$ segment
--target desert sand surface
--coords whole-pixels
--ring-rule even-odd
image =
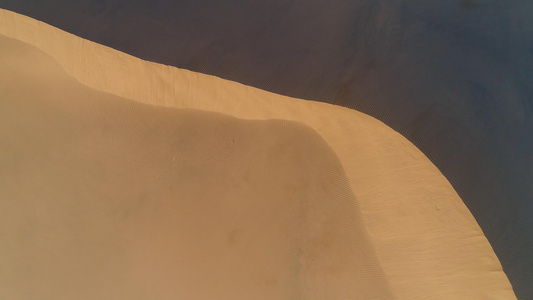
[[[435,166],[405,138],[382,123],[362,113],[331,105],[289,98],[213,77],[147,62],[78,38],[29,18],[3,11],[0,18],[0,67],[0,141],[0,207],[0,296],[7,299],[157,299],[514,299],[513,291],[490,245],[465,205]]]
[[[529,0],[500,1],[496,0],[395,0],[238,0],[232,1],[162,0],[0,0],[0,7],[32,17],[79,36],[146,60],[213,75],[288,96],[337,104],[365,113],[381,121],[405,137],[424,153],[449,181],[472,213],[491,244],[520,299],[533,299],[533,132],[533,16],[533,2]]]

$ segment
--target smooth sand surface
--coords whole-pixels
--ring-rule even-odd
[[[46,24],[3,10],[0,15],[0,55],[0,141],[0,214],[0,296],[9,299],[158,299],[514,299],[512,289],[481,229],[445,178],[411,143],[379,121],[360,113],[339,107],[280,96],[213,77],[146,62],[67,34]]]
[[[344,172],[334,153],[317,133],[306,126],[288,121],[258,121],[242,120],[210,112],[161,108],[126,100],[85,87],[71,78],[45,54],[23,43],[2,37],[0,41],[2,74],[1,131],[3,168],[0,177],[3,183],[1,208],[2,216],[2,271],[0,293],[2,299],[340,299],[354,298],[385,299],[393,297],[378,263]]]

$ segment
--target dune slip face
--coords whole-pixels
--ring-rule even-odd
[[[210,76],[146,62],[81,39],[34,20],[4,10],[0,14],[0,66],[0,142],[0,203],[1,209],[0,250],[0,296],[10,299],[73,297],[80,299],[153,298],[182,299],[289,299],[514,299],[512,289],[482,231],[448,182],[420,151],[396,132],[369,116],[336,106],[288,98]]]

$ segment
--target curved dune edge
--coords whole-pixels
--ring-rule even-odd
[[[360,207],[366,227],[374,245],[379,260],[396,296],[400,299],[473,299],[483,295],[497,299],[515,299],[512,288],[487,240],[471,214],[443,175],[418,149],[403,137],[374,118],[352,110],[322,103],[300,100],[278,95],[215,77],[148,62],[69,34],[46,24],[9,11],[0,10],[0,34],[31,44],[52,56],[72,76],[89,87],[145,103],[169,107],[190,108],[222,113],[245,119],[281,119],[302,122],[316,130],[337,154],[344,168]]]

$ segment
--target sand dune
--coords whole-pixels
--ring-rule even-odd
[[[533,299],[533,138],[533,66],[532,1],[458,0],[445,1],[437,0],[335,0],[329,1],[257,0],[213,1],[183,0],[0,0],[0,7],[40,20],[76,35],[146,60],[213,75],[288,96],[342,105],[374,117],[401,134],[422,151],[449,181],[476,219],[493,248],[520,299]]]
[[[0,118],[0,214],[0,297],[8,299],[54,298],[103,299],[514,299],[512,289],[482,231],[446,179],[411,143],[379,121],[355,111],[324,104],[288,98],[213,77],[146,62],[68,34],[47,25],[3,10],[0,15]]]

